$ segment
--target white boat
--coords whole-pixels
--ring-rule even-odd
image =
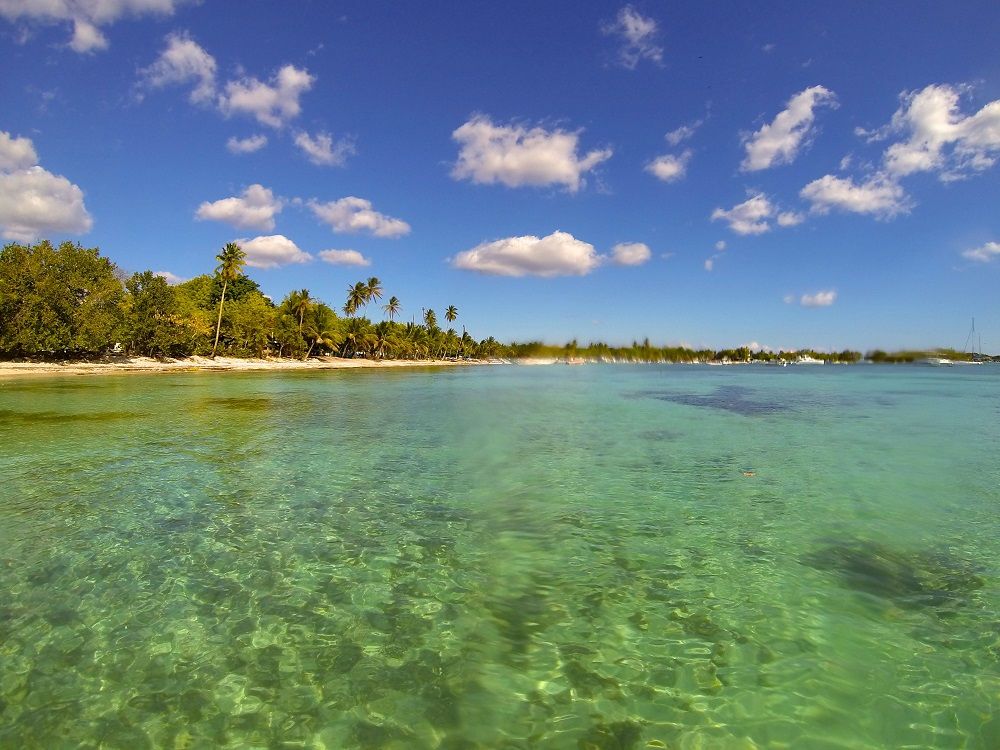
[[[801,365],[824,365],[826,361],[819,359],[815,358],[808,355],[802,355],[796,359],[794,363]]]
[[[917,364],[920,364],[937,367],[950,367],[954,365],[953,361],[947,358],[939,357],[927,357],[916,361]]]

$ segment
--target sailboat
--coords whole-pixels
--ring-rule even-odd
[[[963,347],[963,353],[969,353],[970,341],[972,346],[971,355],[971,359],[967,360],[956,360],[954,364],[965,365],[982,365],[982,352],[976,353],[975,328],[975,321],[973,316],[971,327],[965,343]]]

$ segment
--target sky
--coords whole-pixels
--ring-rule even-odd
[[[1000,8],[997,2],[562,2],[389,3],[294,0],[0,0],[0,233],[4,241],[71,240],[100,250],[128,272],[153,269],[174,282],[212,271],[223,244],[236,240],[248,252],[248,273],[275,301],[299,288],[339,308],[353,282],[375,276],[401,301],[403,321],[454,304],[471,335],[505,340],[651,342],[690,346],[843,349],[964,347],[972,321],[986,351],[1000,352]]]

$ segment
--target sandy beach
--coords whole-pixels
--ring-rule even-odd
[[[0,362],[0,379],[23,377],[62,375],[105,375],[131,373],[168,373],[173,372],[311,370],[466,366],[491,364],[481,360],[389,360],[347,359],[332,357],[315,357],[305,360],[284,358],[264,359],[252,359],[225,357],[212,358],[197,356],[187,358],[162,360],[144,357],[126,358],[111,358],[99,361],[35,362]]]

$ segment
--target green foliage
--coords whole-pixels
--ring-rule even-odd
[[[191,322],[179,314],[180,307],[177,292],[163,278],[148,271],[133,274],[125,283],[127,295],[125,302],[126,336],[126,347],[129,353],[153,356],[184,356],[192,353],[194,336]]]
[[[33,245],[9,244],[0,251],[0,351],[9,355],[65,355],[82,356],[102,353],[116,343],[124,328],[124,290],[117,267],[108,259],[101,257],[97,248],[86,248],[68,241],[55,248],[46,240]]]

